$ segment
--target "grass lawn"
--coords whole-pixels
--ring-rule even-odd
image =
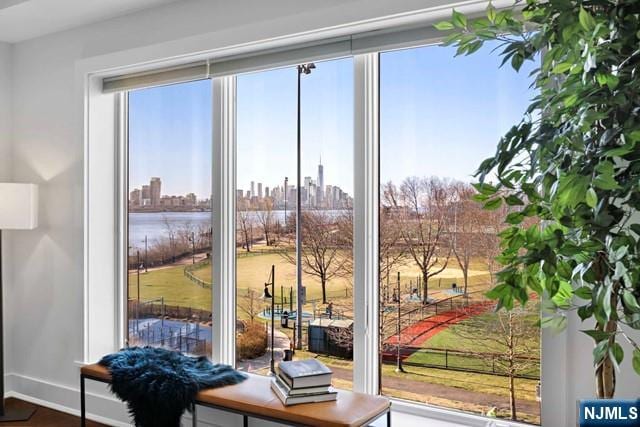
[[[498,315],[492,312],[488,312],[474,317],[453,325],[437,334],[422,344],[422,347],[466,351],[480,351],[490,353],[505,354],[507,347],[490,338],[489,334],[497,332],[488,331],[478,326],[485,325],[496,319]],[[540,342],[539,328],[535,326],[537,319],[536,314],[528,314],[523,320],[527,325],[526,329],[531,332],[520,338],[517,347],[517,351],[520,355],[539,356]],[[448,362],[449,366],[471,369],[483,370],[492,369],[493,364],[490,357],[485,360],[469,355],[448,354]],[[409,362],[445,365],[445,353],[430,353],[416,352],[408,358]],[[529,366],[523,368],[521,372],[528,375],[539,376],[539,363],[532,362]],[[500,371],[499,363],[495,368]]]
[[[202,288],[184,276],[183,266],[179,266],[159,269],[140,274],[140,296],[142,300],[149,300],[164,297],[165,304],[196,308],[206,310],[211,310],[211,289]],[[137,274],[129,274],[129,298],[137,298]]]

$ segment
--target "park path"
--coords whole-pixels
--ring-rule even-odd
[[[415,375],[425,375],[425,381],[419,381],[401,377],[388,376],[384,377],[382,381],[384,389],[391,389],[403,392],[409,391],[414,394],[433,397],[476,405],[483,406],[488,409],[494,406],[498,409],[504,411],[509,411],[509,397],[483,392],[476,392],[452,386],[430,383],[428,382],[428,375],[420,374],[416,372],[410,372]],[[516,399],[516,406],[517,410],[532,415],[540,415],[540,403],[533,401],[520,399]],[[348,369],[331,366],[333,372],[335,377],[347,381],[352,381],[353,376],[352,371]]]
[[[253,372],[266,369],[268,370],[270,366],[271,352],[269,345],[271,341],[271,331],[268,329],[268,337],[267,335],[268,343],[267,350],[265,354],[257,358],[245,361],[238,362],[238,369],[249,372]],[[284,349],[290,349],[291,342],[287,335],[275,328],[274,339],[274,357],[276,366],[284,358]]]
[[[438,333],[452,325],[473,316],[489,311],[495,306],[495,302],[490,301],[486,301],[472,304],[465,308],[447,311],[427,318],[413,324],[402,330],[400,334],[400,344],[411,347],[418,347]],[[397,335],[393,335],[386,340],[385,344],[395,345],[399,342]]]

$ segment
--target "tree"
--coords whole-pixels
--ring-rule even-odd
[[[503,373],[507,376],[509,384],[509,397],[510,419],[517,420],[516,393],[515,381],[519,376],[529,373],[539,367],[539,359],[530,357],[539,349],[539,341],[530,339],[539,335],[539,329],[536,325],[537,310],[517,308],[508,312],[504,310],[489,315],[473,316],[462,323],[451,328],[455,336],[465,343],[464,347],[471,349],[471,355],[487,364],[487,367]],[[493,355],[487,355],[486,348],[497,350],[492,350]],[[477,351],[472,349],[482,349],[484,351]]]
[[[267,246],[271,246],[274,243],[275,227],[276,229],[275,222],[273,211],[273,203],[272,199],[268,197],[263,200],[260,204],[259,210],[257,212],[257,219],[262,231],[265,238],[265,242]]]
[[[247,295],[244,297],[240,297],[238,302],[238,306],[242,312],[243,312],[250,318],[250,323],[253,324],[255,319],[261,311],[261,300],[259,294],[253,289],[248,289]]]
[[[237,209],[237,230],[240,232],[242,240],[242,246],[247,252],[251,252],[252,240],[252,231],[255,220],[255,218],[252,211],[249,210],[245,203]]]
[[[339,227],[329,213],[321,210],[311,210],[302,213],[302,222],[301,226],[302,240],[301,256],[302,260],[302,269],[304,273],[317,277],[321,283],[323,304],[327,304],[326,288],[329,281],[337,277],[347,277],[351,275],[350,264],[351,247],[344,243],[345,236],[339,232]],[[280,254],[291,264],[296,265],[296,256],[290,251],[285,251]]]
[[[488,232],[487,227],[487,216],[483,210],[481,205],[472,198],[476,193],[472,186],[461,182],[455,184],[456,199],[454,203],[454,215],[452,235],[452,247],[453,253],[463,274],[464,286],[464,294],[466,295],[468,290],[469,272],[472,258],[482,253],[483,245],[485,241],[485,234]]]
[[[428,284],[430,278],[440,273],[446,269],[452,252],[451,244],[446,239],[450,218],[450,208],[452,197],[452,185],[447,181],[434,177],[426,178],[410,177],[405,179],[398,191],[392,183],[387,186],[388,198],[391,202],[399,220],[401,234],[406,250],[421,271],[423,284],[423,303],[428,305]]]
[[[640,217],[637,213],[640,206],[640,119],[637,113],[640,57],[638,46],[638,4],[636,0],[604,1],[554,1],[528,0],[523,10],[496,10],[489,5],[486,17],[472,20],[455,10],[451,20],[435,25],[442,30],[452,30],[446,42],[457,46],[457,54],[471,54],[481,48],[485,42],[498,40],[502,45],[503,64],[509,62],[517,72],[525,61],[535,62],[532,86],[538,91],[522,120],[511,128],[500,141],[495,155],[481,163],[477,173],[479,198],[489,210],[504,204],[521,208],[505,217],[509,226],[501,232],[502,248],[500,259],[505,268],[497,274],[498,284],[487,294],[498,301],[498,308],[512,309],[515,301],[526,305],[530,290],[545,298],[545,308],[553,314],[542,318],[542,325],[559,330],[566,328],[568,314],[575,310],[580,318],[593,324],[583,331],[594,340],[595,389],[599,398],[611,398],[615,395],[616,371],[625,356],[619,341],[621,336],[633,346],[632,366],[640,376],[640,347],[621,326],[640,330]],[[545,223],[545,227],[522,227],[526,217],[534,217]],[[489,185],[485,179],[490,174],[497,175],[498,185]],[[583,301],[576,306],[573,296]]]

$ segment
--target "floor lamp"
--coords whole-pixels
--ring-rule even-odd
[[[38,224],[38,187],[33,184],[0,183],[0,422],[27,421],[33,414],[36,408],[5,408],[4,393],[4,348],[3,344],[4,332],[3,328],[2,273],[2,230],[28,230],[36,228]]]

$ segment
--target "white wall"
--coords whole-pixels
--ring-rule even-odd
[[[11,103],[11,89],[10,85],[11,79],[11,54],[12,48],[9,44],[0,42],[0,180],[7,180],[10,176],[10,159],[11,123],[10,119]]]
[[[83,231],[82,227],[83,153],[80,131],[82,120],[76,89],[76,65],[79,60],[157,44],[173,44],[177,50],[184,46],[198,46],[205,34],[218,33],[217,47],[264,39],[424,8],[437,3],[421,0],[342,0],[306,1],[294,0],[190,1],[186,0],[112,20],[16,44],[11,49],[0,44],[0,175],[11,164],[13,181],[32,181],[41,185],[41,227],[35,231],[9,234],[6,262],[12,266],[7,278],[5,307],[9,321],[6,326],[7,369],[11,386],[16,391],[63,406],[77,408],[78,367],[74,363],[82,358]],[[567,425],[575,425],[575,398],[591,395],[593,388],[590,373],[590,342],[585,338],[570,338],[566,356],[571,362],[568,368]],[[5,60],[12,56],[12,144],[7,157],[3,136],[7,124],[4,98],[9,88]],[[633,396],[638,389],[638,380],[629,374],[619,380],[620,396]],[[124,419],[124,412],[119,408],[119,419]]]

